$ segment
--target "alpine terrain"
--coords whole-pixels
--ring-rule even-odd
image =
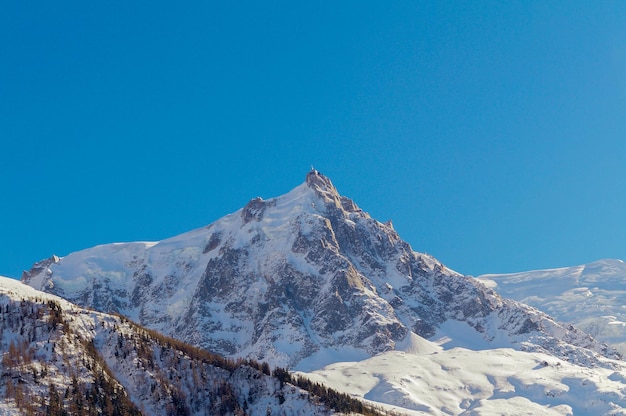
[[[620,260],[606,259],[578,266],[499,275],[485,275],[477,277],[480,281],[498,291],[501,295],[515,299],[537,308],[562,321],[571,323],[598,339],[612,346],[622,353],[626,353],[626,284],[626,264]]]
[[[13,279],[0,277],[0,344],[2,353],[0,380],[0,415],[268,415],[328,415],[348,412],[379,414],[349,396],[325,389],[319,389],[306,379],[293,377],[284,369],[270,370],[268,365],[248,360],[232,361],[141,327],[124,318],[84,309],[55,296],[37,291]]]
[[[304,183],[282,196],[267,200],[254,198],[242,209],[202,228],[163,241],[100,245],[60,258],[55,256],[35,264],[22,278],[23,282],[39,290],[57,295],[75,304],[103,312],[120,314],[153,330],[230,359],[252,359],[306,373],[320,381],[361,398],[394,405],[411,414],[475,414],[512,413],[526,409],[548,414],[599,413],[626,414],[626,375],[620,353],[572,325],[561,323],[531,306],[501,296],[477,280],[450,270],[430,256],[415,252],[396,232],[390,222],[382,223],[370,217],[351,200],[340,195],[328,178],[312,169]]]

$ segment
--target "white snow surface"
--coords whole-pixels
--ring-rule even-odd
[[[599,340],[607,343],[626,355],[626,265],[622,260],[606,259],[579,266],[505,274],[494,274],[478,276],[478,280],[490,287],[503,296],[514,299],[535,307],[561,321],[571,323]]]
[[[390,405],[390,409],[403,409],[401,414],[416,415],[626,415],[626,373],[622,362],[613,362],[614,369],[590,368],[576,365],[547,354],[524,352],[508,348],[486,349],[477,351],[461,348],[444,349],[435,343],[420,339],[419,346],[409,351],[390,351],[359,362],[339,362],[305,375],[312,380],[320,382],[340,391],[374,402]]]

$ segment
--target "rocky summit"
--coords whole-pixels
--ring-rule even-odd
[[[23,282],[35,288],[61,296],[76,304],[105,312],[116,312],[127,316],[141,324],[191,344],[231,357],[251,358],[290,368],[312,370],[339,360],[361,360],[383,352],[401,348],[415,335],[444,344],[469,347],[479,340],[490,348],[510,347],[522,351],[544,352],[581,365],[599,365],[598,357],[618,358],[619,354],[570,325],[560,323],[532,307],[504,298],[474,279],[451,270],[429,255],[416,252],[397,233],[390,222],[382,223],[372,218],[350,199],[339,194],[329,178],[312,169],[306,176],[305,182],[287,194],[268,200],[254,198],[243,208],[205,227],[155,243],[144,242],[103,245],[37,263],[23,275]]]

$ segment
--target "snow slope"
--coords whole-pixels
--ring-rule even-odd
[[[478,280],[491,287],[503,296],[515,299],[535,307],[562,321],[571,323],[598,339],[611,345],[626,354],[626,279],[626,264],[620,260],[606,259],[578,266],[499,275],[479,275]]]
[[[406,409],[406,414],[417,415],[626,415],[626,374],[622,361],[610,362],[610,368],[589,368],[570,363],[547,354],[524,352],[506,348],[483,350],[472,350],[461,348],[443,349],[434,344],[426,351],[411,352],[397,351],[387,352],[363,361],[336,363],[306,375],[313,380],[368,400],[385,403]]]
[[[257,368],[257,364],[228,362],[219,357],[147,331],[123,318],[83,309],[60,298],[36,290],[12,279],[0,277],[0,353],[1,357],[0,388],[0,415],[61,414],[61,408],[73,415],[82,414],[159,415],[182,414],[189,415],[232,414],[238,409],[252,415],[280,414],[287,415],[324,415],[335,414],[306,391],[281,381]]]

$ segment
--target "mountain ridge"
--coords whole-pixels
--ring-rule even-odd
[[[616,358],[618,354],[575,328],[555,322],[548,316],[528,306],[501,297],[472,278],[450,270],[431,256],[415,252],[407,242],[403,241],[390,224],[374,220],[350,199],[340,195],[329,178],[313,170],[306,175],[305,182],[286,194],[267,200],[255,197],[241,209],[206,226],[156,243],[129,243],[99,246],[39,264],[23,275],[23,281],[39,289],[63,296],[78,304],[104,311],[121,313],[149,327],[226,356],[259,359],[280,366],[303,370],[319,368],[340,356],[363,358],[394,349],[412,332],[425,338],[448,337],[463,347],[463,339],[445,331],[447,320],[463,322],[492,346],[551,352],[579,362],[597,362],[594,353]]]

